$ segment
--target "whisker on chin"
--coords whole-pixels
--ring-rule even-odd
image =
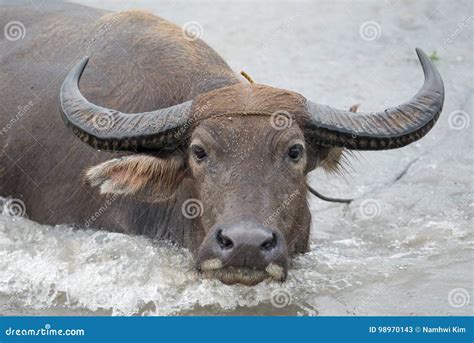
[[[280,266],[274,263],[270,263],[266,268],[265,271],[276,280],[281,280],[284,278],[285,272],[284,274],[284,269]]]
[[[265,280],[284,281],[286,274],[284,268],[274,263],[270,263],[264,270],[245,268],[223,267],[222,261],[216,258],[206,260],[200,264],[199,271],[204,277],[211,279],[217,279],[226,284],[236,284],[238,283],[250,286],[255,285]]]
[[[208,259],[201,263],[200,268],[202,271],[206,271],[219,269],[223,267],[222,261],[216,258],[212,259]]]

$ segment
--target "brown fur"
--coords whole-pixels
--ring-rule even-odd
[[[237,115],[265,115],[269,116],[278,111],[284,111],[289,113],[295,121],[305,113],[305,98],[299,94],[286,90],[258,84],[244,84],[242,83],[222,88],[206,93],[199,95],[194,101],[194,111],[204,113],[201,119],[209,118],[218,116]],[[201,109],[205,106],[205,110]]]

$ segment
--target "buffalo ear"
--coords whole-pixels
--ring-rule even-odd
[[[85,177],[86,183],[94,187],[99,187],[101,194],[111,194],[132,195],[141,200],[154,202],[166,200],[174,195],[181,182],[184,177],[184,159],[180,156],[174,156],[167,158],[159,158],[147,155],[133,155],[107,161],[91,168],[86,170]]]
[[[340,170],[342,161],[345,161],[345,149],[341,148],[332,148],[315,145],[310,147],[309,152],[309,156],[307,168],[307,173],[317,168],[322,168],[325,172],[332,173],[338,173]]]
[[[338,173],[340,169],[341,163],[344,158],[344,152],[345,152],[343,148],[329,148],[323,152],[320,158],[319,167],[323,168],[326,172],[331,173]]]
[[[309,164],[308,172],[318,167],[320,167],[329,173],[339,173],[341,170],[341,166],[343,162],[347,163],[347,159],[346,155],[352,153],[344,148],[334,147],[329,147],[315,146],[313,150],[313,155],[317,156],[317,158],[312,158]],[[361,104],[355,104],[350,107],[349,111],[355,113],[356,113]]]

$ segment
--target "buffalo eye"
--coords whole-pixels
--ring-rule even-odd
[[[294,144],[296,145],[291,146],[288,151],[288,157],[294,162],[295,162],[299,161],[302,156],[304,147],[300,144]]]
[[[197,145],[192,145],[191,148],[192,151],[197,160],[200,161],[206,158],[207,156],[206,152],[201,146]]]

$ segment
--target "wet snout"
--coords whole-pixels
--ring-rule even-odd
[[[255,284],[267,278],[282,280],[286,279],[288,261],[286,244],[283,236],[278,229],[272,229],[251,221],[245,221],[232,224],[216,226],[209,232],[199,251],[197,260],[199,269],[209,275],[218,278],[225,283],[234,283]]]

